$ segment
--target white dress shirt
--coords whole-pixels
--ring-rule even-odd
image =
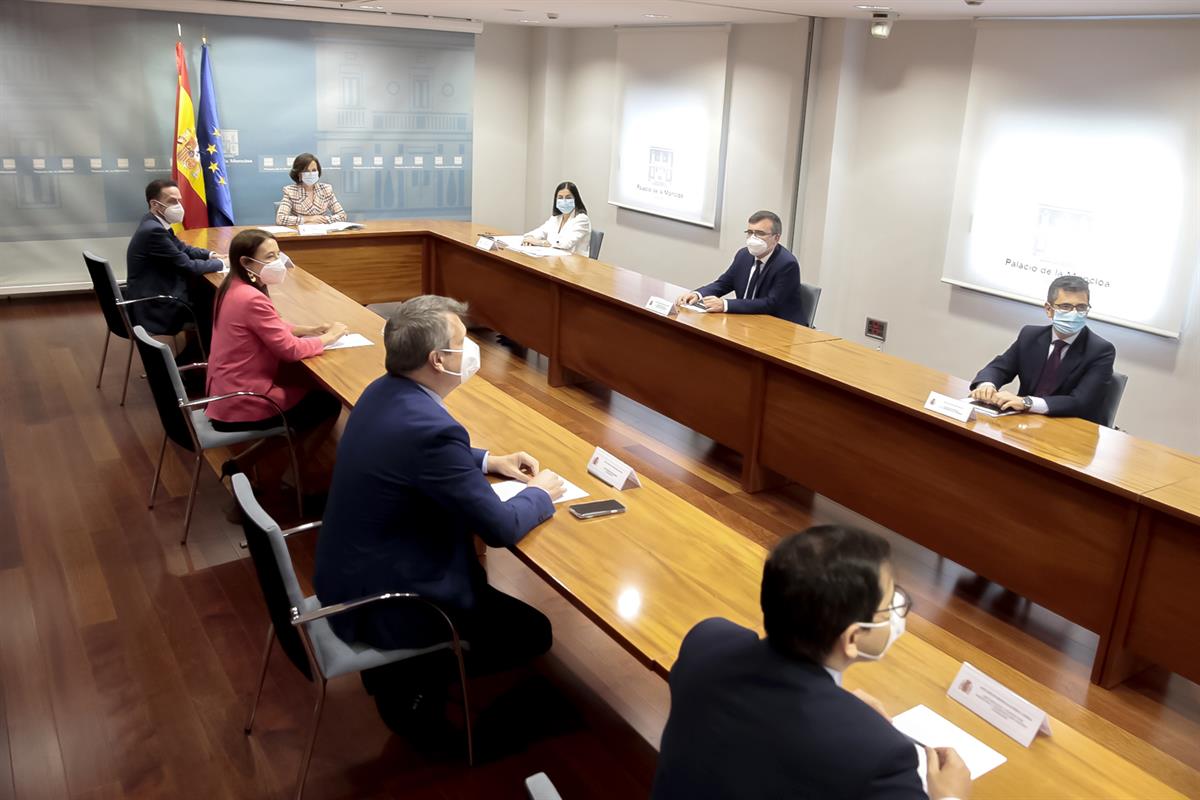
[[[1067,352],[1078,337],[1079,333],[1077,333],[1067,337],[1058,337],[1056,333],[1052,333],[1051,344],[1048,349],[1047,358],[1054,353],[1054,343],[1061,340],[1067,344],[1061,349],[1060,361],[1066,357]],[[1032,406],[1028,409],[1030,413],[1039,414],[1043,415],[1048,413],[1048,405],[1044,399],[1040,397],[1031,397]],[[984,382],[980,387],[987,385],[995,389],[995,385],[990,382]]]
[[[524,235],[533,239],[546,239],[551,247],[566,250],[578,255],[589,256],[591,228],[588,216],[584,213],[573,212],[569,215],[553,215],[540,226]],[[562,222],[563,216],[567,216],[566,222]]]

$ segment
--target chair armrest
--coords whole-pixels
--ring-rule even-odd
[[[299,525],[281,532],[283,537],[285,538],[319,528],[323,525],[323,521],[315,521]]]
[[[282,410],[275,401],[265,394],[261,393],[245,391],[238,391],[221,395],[211,396],[180,403],[180,409],[202,408],[214,402],[235,397],[258,397],[268,402],[275,408],[277,417],[278,415],[286,426],[286,419]]]
[[[177,370],[181,373],[198,369],[207,369],[208,363],[206,362],[199,362],[195,363],[177,366]]]
[[[194,310],[191,305],[179,298],[169,295],[156,295],[141,298],[123,299],[116,302],[117,307],[122,307],[150,301],[168,301],[183,306],[199,334],[200,327]],[[201,342],[201,352],[205,351]]]
[[[437,606],[430,603],[414,593],[386,592],[375,595],[367,596],[344,602],[322,607],[302,615],[298,608],[292,607],[291,612],[293,625],[297,626],[365,606],[380,601],[396,599],[406,599],[419,600],[432,606],[437,610]]]

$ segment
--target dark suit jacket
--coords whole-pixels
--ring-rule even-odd
[[[141,220],[127,247],[127,286],[125,294],[127,299],[169,295],[191,304],[190,283],[196,276],[221,270],[224,264],[218,259],[210,258],[209,251],[184,244],[151,213],[147,213]],[[143,325],[152,334],[176,334],[191,317],[181,308],[170,302],[147,302],[130,306],[132,322]],[[207,309],[196,309],[197,319],[206,319],[211,316]]]
[[[477,534],[491,547],[509,547],[555,512],[548,493],[529,487],[507,502],[500,502],[480,468],[485,451],[471,448],[468,433],[441,404],[410,379],[385,375],[370,384],[354,407],[338,447],[334,477],[317,546],[315,587],[322,604],[335,603],[385,591],[416,592],[444,606],[469,610],[486,578],[476,556],[472,534]],[[415,646],[445,639],[446,628],[402,600],[331,618],[334,629],[346,641],[362,641],[383,648]]]
[[[754,299],[744,299],[751,268],[755,260],[744,247],[737,252],[730,266],[716,281],[695,290],[703,296],[713,296],[720,297],[733,291],[737,299],[730,299],[727,304],[729,313],[752,314],[766,314],[802,324],[799,265],[793,254],[781,245],[777,245],[763,268]]]
[[[723,619],[709,619],[697,625],[685,638],[670,675],[671,709],[662,739],[653,796],[657,800],[812,798],[816,800],[883,798],[890,800],[927,800],[917,771],[918,759],[914,745],[870,707],[837,685],[822,665],[791,659],[775,651],[753,631]]]
[[[1049,416],[1080,417],[1100,424],[1099,415],[1113,372],[1115,346],[1085,326],[1067,350],[1059,370],[1056,388],[1045,397]],[[1003,353],[994,358],[972,381],[971,388],[987,381],[1001,388],[1015,377],[1019,378],[1018,394],[1022,396],[1032,395],[1048,356],[1051,344],[1052,326],[1025,326],[1020,332],[1016,341]]]

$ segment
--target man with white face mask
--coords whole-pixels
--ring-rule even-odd
[[[1101,424],[1102,407],[1113,373],[1116,347],[1086,326],[1090,306],[1090,287],[1085,279],[1075,276],[1061,276],[1050,283],[1044,310],[1050,325],[1024,327],[1013,344],[978,373],[971,385],[972,399],[1009,411],[1082,418]],[[1020,379],[1017,393],[998,390],[1015,377]]]
[[[546,652],[551,645],[550,621],[535,609],[491,587],[475,553],[473,536],[477,534],[491,547],[511,547],[556,512],[553,501],[563,495],[563,481],[524,451],[502,456],[472,448],[468,432],[448,411],[442,399],[473,376],[480,366],[479,346],[468,338],[461,318],[467,307],[449,298],[424,295],[402,303],[384,329],[387,374],[370,384],[353,408],[339,445],[332,487],[317,548],[315,587],[325,605],[383,592],[415,592],[439,605],[455,623],[469,650],[465,656],[468,671],[474,674],[505,670]],[[444,651],[363,676],[384,720],[393,731],[425,735],[443,723],[447,685],[455,675]],[[417,603],[392,602],[329,618],[339,637],[387,649],[418,648],[447,640],[446,622]],[[506,502],[499,501],[485,476],[486,472],[526,482],[528,487]]]
[[[141,220],[127,247],[127,300],[167,295],[182,302],[150,301],[129,306],[133,323],[142,325],[151,333],[157,335],[175,335],[195,315],[202,340],[207,344],[210,338],[212,293],[211,287],[196,279],[201,275],[222,270],[225,262],[214,252],[185,244],[178,239],[171,226],[184,220],[179,186],[172,180],[154,180],[144,190],[149,211]],[[181,303],[193,309],[191,315]]]
[[[662,739],[653,795],[654,800],[720,798],[788,798],[924,800],[914,743],[891,726],[880,703],[859,690],[852,693],[841,688],[841,673],[855,661],[881,659],[900,635],[912,601],[895,585],[887,540],[865,531],[839,526],[817,526],[780,541],[764,565],[761,600],[766,638],[723,618],[701,621],[686,636],[670,675],[671,710]],[[934,800],[965,799],[970,791],[970,772],[954,750],[926,748],[928,796]]]
[[[774,212],[764,210],[753,213],[748,222],[745,246],[738,251],[728,269],[713,282],[679,297],[676,305],[702,304],[709,313],[765,314],[802,324],[799,265],[793,254],[780,244],[782,228],[780,219]],[[731,299],[723,299],[730,291],[736,295]]]

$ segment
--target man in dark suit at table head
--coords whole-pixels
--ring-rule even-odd
[[[211,333],[212,288],[197,281],[198,276],[224,269],[222,257],[211,251],[187,245],[178,239],[171,226],[182,221],[184,209],[177,183],[171,180],[153,180],[144,189],[149,212],[143,216],[127,247],[127,276],[126,299],[135,299],[165,296],[176,298],[180,303],[158,299],[129,306],[133,323],[143,325],[151,334],[169,336],[179,333],[195,316],[202,340],[207,342]],[[185,305],[193,311],[189,314]]]
[[[472,674],[504,670],[546,652],[551,646],[551,623],[539,611],[492,588],[475,552],[474,534],[491,547],[510,547],[555,513],[554,501],[564,493],[563,481],[525,452],[497,456],[471,447],[468,431],[448,411],[442,399],[475,374],[480,365],[480,347],[466,336],[464,305],[448,298],[426,295],[402,303],[384,329],[387,374],[370,383],[353,408],[338,447],[332,485],[317,548],[314,584],[322,604],[338,603],[385,592],[414,592],[438,605],[452,619],[469,648],[465,663]],[[364,674],[364,683],[374,695],[382,716],[393,730],[422,731],[432,721],[441,720],[451,666],[444,651]],[[421,648],[449,639],[446,621],[419,603],[393,600],[329,618],[331,626],[340,638],[385,649]],[[487,472],[529,484],[507,502],[500,501],[485,476]]]
[[[745,234],[747,238],[745,246],[739,249],[727,270],[713,282],[679,297],[676,305],[700,303],[711,313],[765,314],[802,324],[799,265],[794,255],[780,244],[782,225],[780,218],[773,211],[761,210],[750,216]],[[721,299],[731,291],[736,296],[731,299]]]
[[[978,373],[971,384],[971,398],[1006,410],[1021,411],[1052,416],[1080,417],[1101,424],[1102,405],[1112,379],[1115,347],[1085,325],[1091,308],[1089,283],[1079,276],[1060,276],[1050,283],[1044,308],[1051,325],[1024,327],[1013,344]],[[998,389],[1015,377],[1019,378],[1019,388],[1016,394]]]
[[[879,660],[902,632],[910,601],[894,582],[888,542],[872,533],[840,526],[818,526],[780,541],[764,566],[761,601],[766,638],[722,618],[703,620],[686,635],[670,675],[671,709],[662,740],[653,796],[657,800],[699,800],[705,798],[877,798],[923,800],[925,796],[918,773],[918,755],[913,743],[890,724],[880,703],[862,692],[841,689],[841,672],[858,660]],[[968,769],[954,750],[927,748],[929,796],[935,800],[966,797],[971,785]]]

